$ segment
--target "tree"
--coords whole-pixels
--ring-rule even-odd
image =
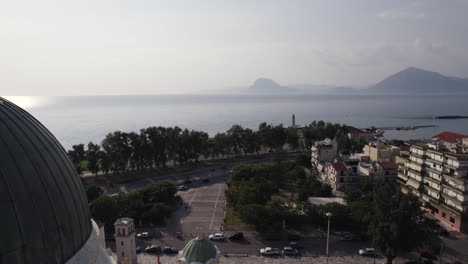
[[[77,144],[79,145],[74,145],[72,146],[72,150],[69,150],[68,153],[67,153],[71,160],[78,174],[81,176],[85,168],[83,168],[82,163],[82,161],[84,161],[86,157],[86,153],[84,148],[84,144]]]
[[[113,225],[119,215],[119,209],[116,200],[110,197],[103,195],[105,196],[101,196],[92,202],[91,207],[91,213],[93,217],[105,224],[107,228],[113,228]]]
[[[302,152],[296,155],[295,160],[296,164],[307,168],[311,168],[312,167],[311,160],[311,155],[310,150],[308,151]]]
[[[417,197],[410,195],[406,195],[397,190],[393,190],[391,186],[385,185],[374,190],[374,198],[372,210],[372,216],[369,228],[375,243],[386,257],[388,264],[391,264],[394,258],[403,251],[408,251],[419,245],[428,235],[418,223],[418,219],[422,219],[423,215],[420,202]]]
[[[170,201],[174,196],[177,192],[176,186],[175,186],[173,182],[166,180],[162,180],[164,181],[158,181],[146,187],[142,190],[143,200],[146,202],[161,202],[166,203]]]
[[[86,152],[86,158],[88,162],[88,164],[87,166],[89,171],[93,173],[97,176],[97,175],[99,171],[99,162],[100,156],[99,158],[100,149],[100,145],[96,144],[92,143],[94,142],[89,142],[88,144],[88,148]]]
[[[227,135],[231,137],[233,145],[232,145],[234,153],[236,153],[236,155],[239,155],[243,149],[243,144],[244,130],[242,126],[238,125],[233,125],[226,133]]]
[[[114,171],[124,171],[127,167],[127,165],[132,154],[132,150],[129,144],[128,134],[124,132],[116,131],[115,132],[107,134],[103,141],[101,145],[107,154],[110,159],[111,163],[111,169]]]
[[[99,186],[95,185],[85,185],[85,189],[87,197],[89,203],[91,203],[103,194],[103,191]]]
[[[297,149],[299,146],[299,140],[298,129],[294,127],[288,127],[286,130],[286,143],[289,144],[292,149]]]

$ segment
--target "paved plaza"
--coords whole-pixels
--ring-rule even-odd
[[[179,230],[185,234],[197,234],[206,235],[221,230],[223,223],[225,207],[226,203],[224,193],[227,187],[225,184],[217,184],[210,186],[177,193],[182,197],[184,204],[181,210],[186,210],[186,211],[179,223]]]

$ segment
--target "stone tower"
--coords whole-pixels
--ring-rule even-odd
[[[129,218],[122,218],[117,220],[114,224],[115,228],[115,239],[116,243],[117,263],[120,264],[127,263],[136,264],[137,262],[136,250],[135,237],[135,232],[133,219]]]
[[[292,117],[292,127],[295,127],[296,126],[295,121],[295,114],[293,114]]]

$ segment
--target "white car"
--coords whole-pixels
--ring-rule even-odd
[[[373,248],[363,248],[365,249],[360,249],[359,251],[359,255],[364,256],[370,256],[375,254],[375,249]]]
[[[263,255],[279,255],[281,254],[279,249],[277,248],[265,247],[267,248],[264,248],[260,249],[260,254]]]
[[[143,233],[138,233],[137,236],[137,238],[149,238],[150,237],[149,232],[141,232]]]
[[[223,233],[217,233],[209,235],[209,239],[212,240],[224,240],[224,238]]]

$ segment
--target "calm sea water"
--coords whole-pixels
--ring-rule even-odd
[[[248,95],[166,95],[162,96],[113,96],[91,97],[25,97],[9,98],[25,108],[50,129],[66,149],[77,143],[100,142],[106,133],[117,130],[129,132],[150,126],[175,126],[206,131],[211,135],[227,130],[232,124],[239,124],[245,127],[256,128],[263,121],[276,124],[290,125],[292,113],[296,114],[296,124],[303,125],[315,120],[322,120],[343,123],[358,127],[374,126],[379,127],[425,125],[435,125],[439,127],[419,129],[411,131],[385,131],[385,137],[391,139],[411,139],[428,138],[442,131],[448,130],[468,134],[468,119],[444,120],[431,119],[435,115],[468,115],[467,96],[453,95],[449,96],[379,95],[296,95],[292,96],[280,95],[276,96]]]

